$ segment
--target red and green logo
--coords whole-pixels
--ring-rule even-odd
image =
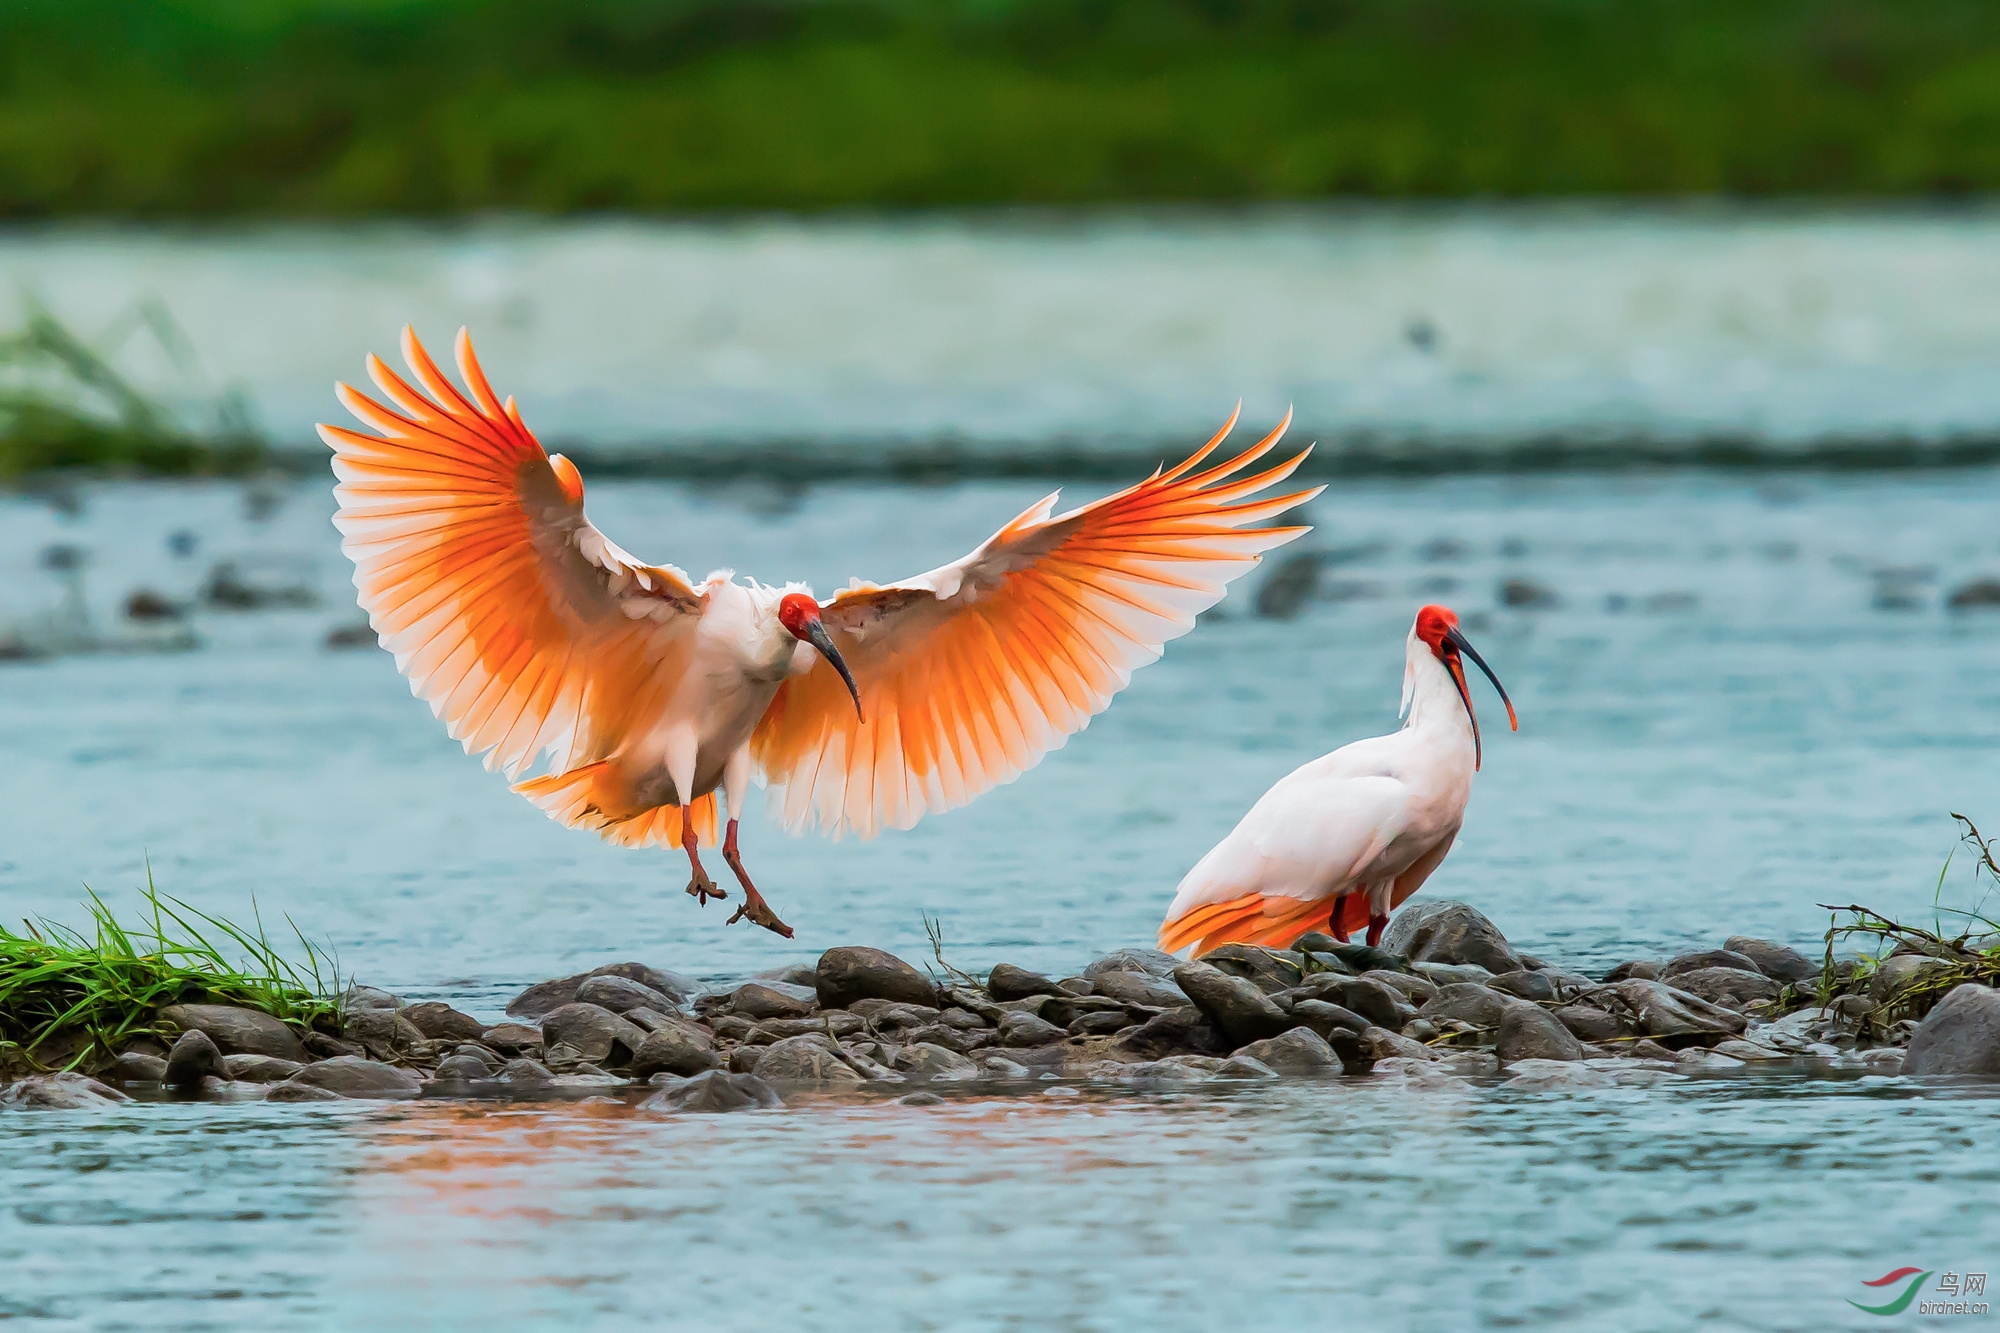
[[[1893,1316],[1905,1310],[1914,1300],[1925,1279],[1930,1276],[1930,1271],[1905,1266],[1892,1271],[1877,1279],[1863,1283],[1870,1288],[1884,1288],[1908,1280],[1899,1294],[1883,1305],[1865,1305],[1850,1299],[1849,1304],[1864,1312],[1880,1316]]]

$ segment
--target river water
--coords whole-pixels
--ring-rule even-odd
[[[1178,877],[1285,770],[1339,743],[1394,727],[1403,633],[1421,601],[1453,604],[1521,707],[1519,736],[1493,722],[1464,836],[1427,891],[1477,903],[1524,949],[1585,969],[1755,932],[1817,951],[1827,903],[1861,902],[1912,919],[1979,901],[1951,825],[1953,809],[2000,825],[2000,613],[1949,609],[1951,590],[2000,572],[2000,469],[1838,471],[1786,465],[1343,478],[1310,509],[1321,594],[1288,620],[1253,615],[1258,572],[1062,751],[967,809],[867,843],[787,839],[752,811],[745,857],[799,938],[787,943],[695,907],[672,854],[616,851],[547,822],[456,749],[378,651],[325,649],[326,632],[355,620],[324,478],[86,486],[0,498],[0,620],[19,628],[77,596],[99,635],[125,637],[117,609],[135,587],[187,598],[220,560],[317,591],[317,609],[197,614],[198,651],[80,655],[0,668],[0,914],[78,922],[84,884],[120,907],[144,878],[210,912],[298,924],[359,979],[493,1016],[524,983],[624,956],[720,981],[866,942],[923,960],[931,916],[953,964],[1072,970],[1101,950],[1148,941]],[[1879,1325],[1846,1303],[1895,1267],[1984,1272],[2000,1260],[1994,1103],[1975,1092],[1869,1078],[1744,1075],[1564,1094],[1337,1084],[1184,1096],[965,1095],[937,1108],[821,1103],[773,1113],[663,1119],[608,1105],[148,1107],[0,1119],[0,1313],[37,1327],[1190,1328],[1308,1319],[1366,1328],[1796,1329]],[[989,420],[977,395],[933,366],[934,407],[998,457],[1012,438],[1110,441],[1072,477],[601,479],[589,491],[594,520],[642,557],[817,583],[902,576],[958,555],[1056,483],[1087,499],[1134,453],[1216,414],[1220,372],[1120,437],[1101,403],[1077,393]],[[106,267],[107,237],[27,236],[0,253],[43,264],[44,284],[142,285]],[[1857,429],[1917,429],[1944,410],[1888,351]],[[213,251],[218,285],[315,269],[199,237],[120,239],[121,253]],[[386,340],[356,316],[336,357],[264,347],[241,364],[296,358],[319,384]],[[408,255],[376,273],[342,251],[320,256],[373,321]],[[1037,342],[990,295],[1002,393]],[[787,409],[755,395],[717,438],[776,439]],[[1689,249],[1687,221],[1657,231],[1695,287],[1730,281]],[[1895,220],[1865,219],[1801,233],[1794,248],[1876,238]],[[815,449],[882,424],[874,388],[831,425]],[[530,422],[566,419],[559,379],[518,385]],[[1554,241],[1507,221],[1479,243],[1502,261]],[[1896,223],[1933,230],[1912,271],[1950,250],[1978,218]],[[1322,403],[1297,436],[1336,439],[1356,419]],[[1252,427],[1281,411],[1280,379],[1247,389]],[[1933,293],[1939,329],[1977,325],[1956,293]],[[258,401],[284,421],[290,381],[273,369]],[[80,574],[43,568],[52,544],[87,552]],[[1540,589],[1539,605],[1507,605],[1508,580]],[[228,322],[175,296],[182,323]],[[1806,407],[1773,388],[1772,420]],[[337,342],[299,307],[305,339]],[[1278,323],[1308,327],[1303,298]]]

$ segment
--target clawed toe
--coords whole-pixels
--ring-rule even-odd
[[[726,900],[729,894],[703,873],[697,873],[687,887],[686,892],[697,899],[704,907],[709,899]]]
[[[725,924],[733,924],[739,920],[746,920],[787,938],[793,938],[794,930],[780,920],[761,897],[746,897],[746,901],[739,906]]]

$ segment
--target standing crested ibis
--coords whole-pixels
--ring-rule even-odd
[[[452,386],[407,328],[402,350],[420,390],[371,355],[366,368],[390,407],[340,384],[337,397],[374,434],[320,425],[334,453],[338,526],[369,621],[411,685],[468,751],[515,780],[546,756],[548,771],[513,788],[557,820],[626,846],[684,847],[697,901],[728,897],[705,873],[696,848],[717,839],[719,789],[728,813],[722,853],[745,893],[738,918],[791,935],[751,882],[738,853],[738,823],[752,777],[767,785],[785,827],[872,836],[884,825],[907,829],[927,812],[952,809],[1023,772],[1081,728],[1265,552],[1303,534],[1303,526],[1262,526],[1318,491],[1258,496],[1296,470],[1304,454],[1247,477],[1230,479],[1275,446],[1291,419],[1232,461],[1198,471],[1236,422],[1181,464],[1097,502],[1053,516],[1054,495],[1031,507],[961,560],[886,587],[855,582],[822,605],[802,583],[771,587],[719,570],[698,583],[675,566],[641,564],[589,523],[576,466],[543,450],[514,404],[495,397],[461,329],[455,351],[464,391]]]
[[[1294,770],[1265,793],[1222,842],[1209,851],[1183,879],[1160,930],[1160,947],[1173,953],[1192,945],[1196,956],[1232,941],[1283,948],[1311,930],[1328,929],[1341,942],[1365,922],[1369,946],[1378,945],[1391,911],[1415,893],[1445,858],[1459,830],[1481,756],[1480,735],[1462,660],[1469,657],[1494,684],[1516,731],[1519,723],[1504,687],[1460,631],[1454,612],[1431,604],[1420,609],[1407,639],[1403,692],[1404,728],[1390,735],[1357,741]]]

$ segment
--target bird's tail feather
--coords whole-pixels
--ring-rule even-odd
[[[1323,897],[1308,900],[1253,892],[1222,902],[1204,904],[1161,924],[1159,948],[1173,954],[1193,944],[1196,958],[1231,942],[1271,948],[1285,948],[1307,932],[1330,928],[1331,898]],[[1349,934],[1365,930],[1369,923],[1369,903],[1365,893],[1351,893],[1342,905],[1342,929]],[[1416,890],[1398,885],[1391,899],[1397,907]]]
[[[513,789],[565,826],[595,830],[607,841],[630,847],[657,846],[681,847],[682,807],[663,805],[632,809],[623,797],[623,785],[611,761],[606,760],[515,784]],[[698,845],[715,845],[719,839],[720,811],[714,792],[695,799],[690,811]]]

